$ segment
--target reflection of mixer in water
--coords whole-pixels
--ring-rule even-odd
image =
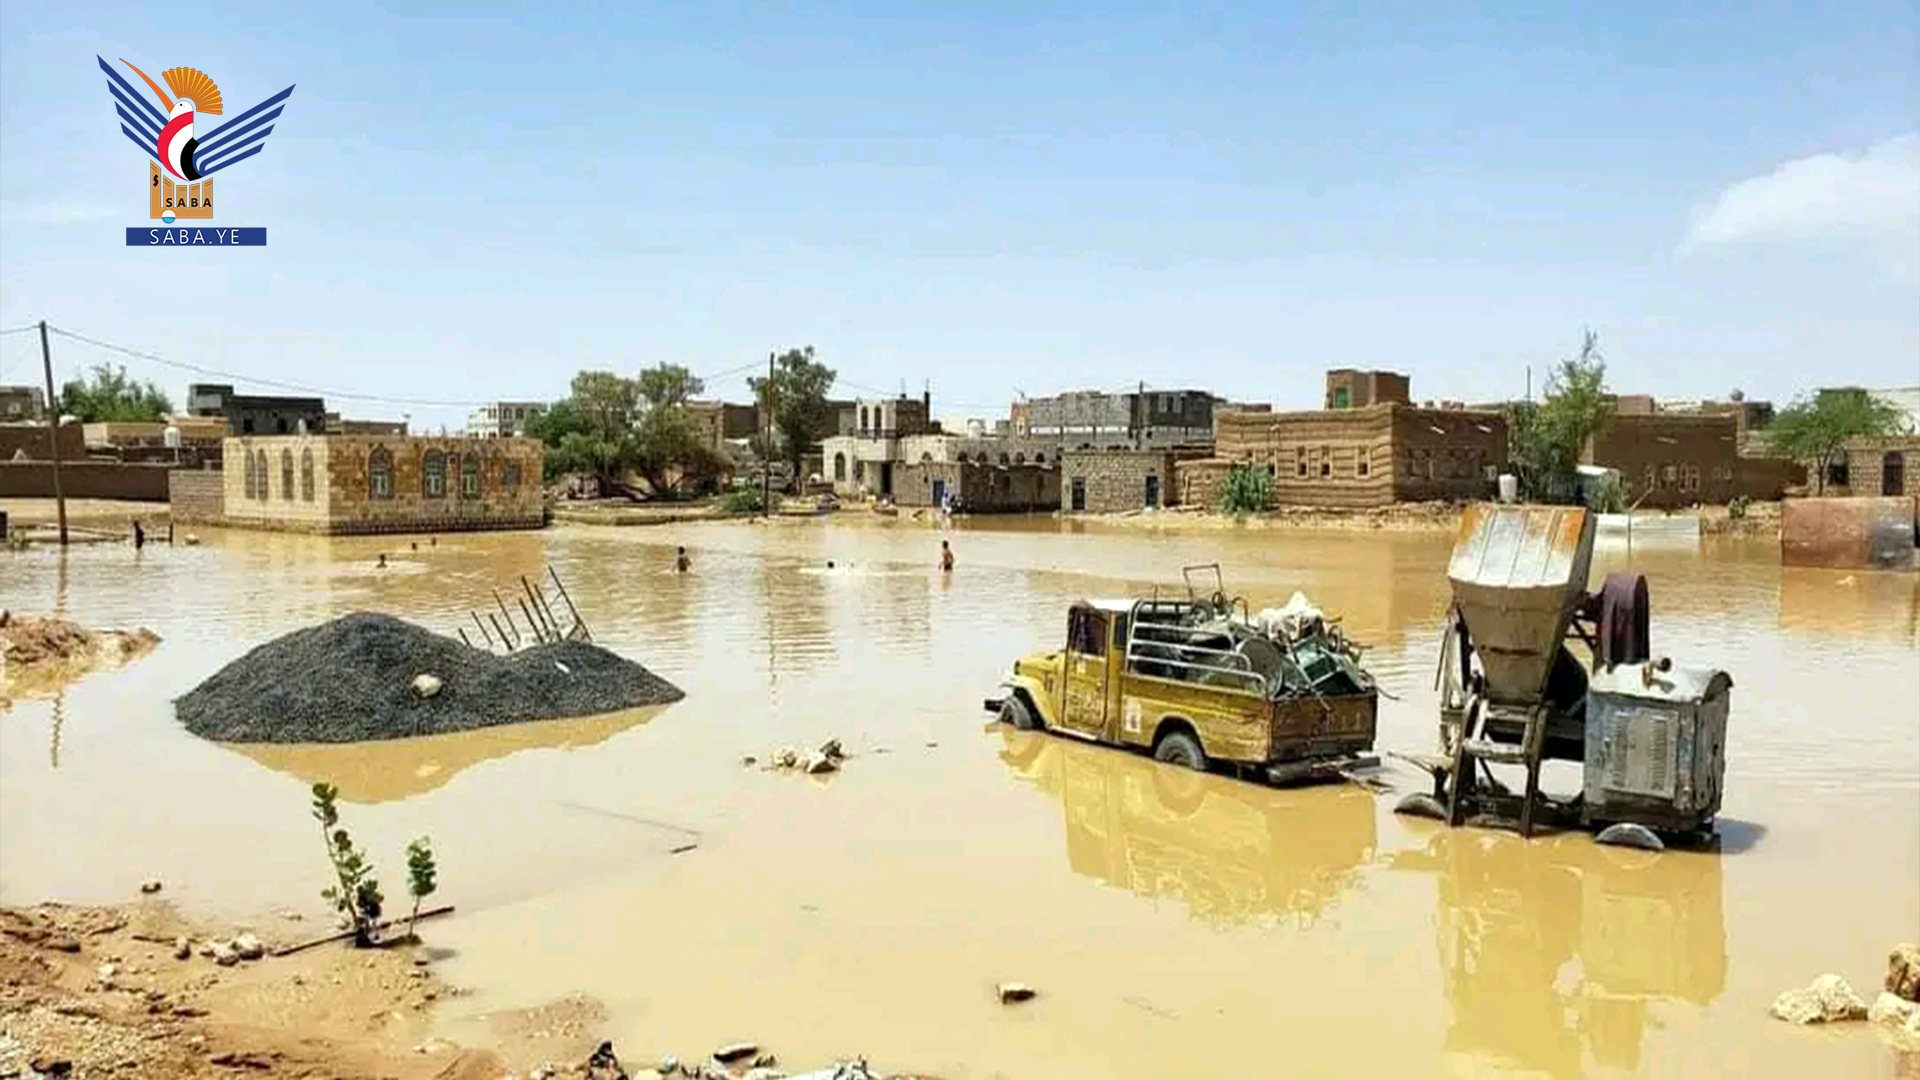
[[[1529,844],[1511,836],[1473,832],[1436,834],[1425,849],[1396,852],[1388,860],[1394,869],[1434,872],[1438,883],[1437,943],[1452,1016],[1445,1047],[1463,1075],[1481,1075],[1493,1064],[1566,1077],[1582,1075],[1584,1053],[1604,1067],[1639,1070],[1650,1005],[1677,1000],[1704,1007],[1724,991],[1727,967],[1720,856],[1712,855],[1658,857],[1560,841]],[[1569,985],[1569,961],[1578,960],[1578,981]]]
[[[1468,818],[1516,824],[1527,835],[1537,821],[1605,827],[1598,839],[1653,847],[1662,844],[1654,832],[1683,835],[1708,831],[1720,805],[1730,678],[1721,671],[1683,669],[1650,654],[1648,593],[1644,577],[1611,573],[1599,594],[1586,593],[1594,540],[1594,517],[1584,508],[1480,504],[1464,513],[1448,572],[1455,600],[1441,650],[1441,753],[1418,761],[1435,774],[1435,796],[1411,795],[1399,809],[1460,824]],[[1542,763],[1549,760],[1577,762],[1583,766],[1583,791],[1569,799],[1550,798],[1539,789]],[[1516,796],[1493,778],[1489,763],[1524,767],[1524,790]],[[1579,640],[1592,657],[1591,673],[1567,647]]]
[[[1371,860],[1376,843],[1374,798],[1352,786],[1285,792],[1160,767],[1152,761],[1091,746],[1002,728],[1002,759],[1020,776],[1061,800],[1069,865],[1074,872],[1147,897],[1179,899],[1197,920],[1235,923],[1277,917],[1305,924],[1319,919],[1356,880],[1362,867]]]

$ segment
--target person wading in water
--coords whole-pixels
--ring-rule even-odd
[[[954,564],[954,557],[948,541],[942,540],[939,566],[942,572],[952,572]]]
[[[690,559],[684,546],[680,546],[677,550],[676,567],[678,572],[683,574],[689,571],[691,564]]]

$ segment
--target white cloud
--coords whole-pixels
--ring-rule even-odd
[[[1697,210],[1681,255],[1710,246],[1836,239],[1857,243],[1878,255],[1889,272],[1904,279],[1913,278],[1920,265],[1920,133],[1910,133],[1887,140],[1859,154],[1822,154],[1787,162],[1767,174],[1742,180],[1722,191],[1712,205]]]
[[[86,223],[103,220],[116,216],[120,212],[111,207],[91,203],[51,201],[39,203],[6,202],[0,205],[0,217],[20,220],[30,224],[59,226]]]

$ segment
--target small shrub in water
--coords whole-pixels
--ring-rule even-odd
[[[408,937],[417,941],[416,925],[422,900],[435,891],[437,870],[428,837],[421,837],[408,845],[406,852],[409,876],[409,892],[413,901],[408,928]]]
[[[337,787],[317,782],[313,787],[313,816],[319,823],[338,884],[323,890],[322,896],[350,921],[356,946],[364,947],[374,944],[384,899],[377,881],[372,876],[372,869],[362,853],[353,844],[347,830],[338,828]]]

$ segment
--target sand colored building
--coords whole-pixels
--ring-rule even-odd
[[[1508,453],[1506,420],[1498,413],[1384,403],[1357,407],[1301,412],[1223,412],[1217,415],[1215,456],[1209,465],[1195,467],[1192,484],[1204,490],[1217,489],[1218,475],[1233,463],[1265,469],[1273,477],[1277,504],[1355,509],[1406,501],[1471,500],[1490,496]]]
[[[232,525],[338,534],[536,528],[544,524],[542,473],[544,446],[536,439],[508,437],[481,439],[417,436],[293,435],[237,437],[226,440],[222,473],[220,521]]]

